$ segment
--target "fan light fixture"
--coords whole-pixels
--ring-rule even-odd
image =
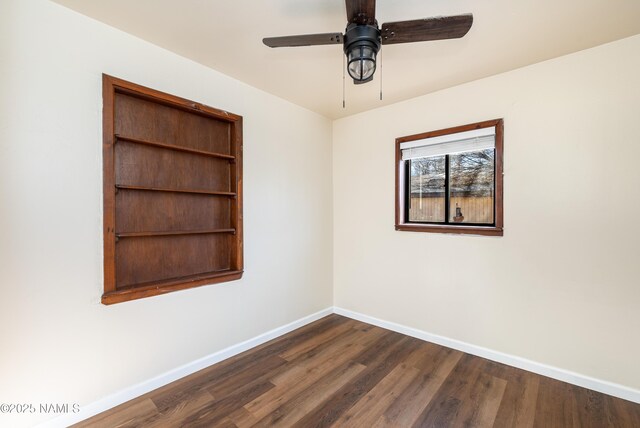
[[[272,48],[343,44],[343,50],[348,64],[346,68],[355,85],[371,81],[376,70],[376,57],[382,45],[386,45],[460,38],[466,35],[472,26],[473,18],[472,14],[466,14],[450,16],[440,16],[428,18],[383,23],[380,28],[375,17],[376,5],[376,0],[345,0],[347,20],[347,26],[344,34],[338,32],[295,35],[291,36],[267,37],[263,39],[263,43]]]
[[[347,69],[355,84],[365,83],[373,79],[373,75],[376,69],[376,56],[381,46],[380,37],[380,30],[375,26],[350,24],[347,28],[344,37],[344,51],[347,57]]]

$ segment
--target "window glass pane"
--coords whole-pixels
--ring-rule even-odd
[[[410,190],[409,213],[409,221],[418,222],[445,222],[445,178],[446,160],[445,156],[414,159],[410,161]]]
[[[493,148],[484,150],[467,152],[450,155],[450,202],[449,221],[454,223],[494,224],[494,200],[495,178],[494,174],[495,152]]]

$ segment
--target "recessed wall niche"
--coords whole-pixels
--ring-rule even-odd
[[[242,117],[234,114],[134,84],[103,74],[104,292],[101,303],[111,304],[203,285],[240,279],[243,271],[242,198]]]

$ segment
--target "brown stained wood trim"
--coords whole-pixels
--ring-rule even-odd
[[[235,160],[235,156],[199,150],[188,148],[186,147],[150,141],[128,137],[116,134],[115,137],[115,142],[119,141],[123,141],[136,144],[146,145],[159,148],[183,152],[210,157],[225,159],[230,160]]]
[[[137,299],[146,297],[150,297],[171,292],[207,285],[223,282],[237,280],[242,277],[243,271],[227,270],[227,271],[207,273],[195,275],[162,281],[122,288],[115,291],[103,294],[102,299],[102,303],[108,305]]]
[[[114,186],[118,189],[131,190],[154,191],[162,192],[181,193],[200,194],[205,195],[218,196],[235,197],[238,195],[234,192],[228,192],[214,191],[194,189],[183,189],[163,188],[153,187],[139,186],[129,185],[117,184]]]
[[[396,138],[395,153],[395,218],[395,222],[396,230],[400,230],[398,228],[402,222],[401,215],[404,208],[402,207],[403,199],[401,193],[401,179],[402,181],[401,172],[403,171],[402,164],[402,152],[400,146],[401,140]]]
[[[494,119],[491,120],[453,127],[406,136],[397,138],[396,142],[400,143],[418,140],[440,136],[463,132],[479,129],[493,127],[503,122],[503,119]]]
[[[244,249],[243,245],[244,241],[243,228],[243,162],[236,162],[231,165],[231,169],[234,173],[237,197],[238,204],[232,205],[232,215],[235,219],[233,226],[236,230],[237,239],[235,241],[236,246],[235,251],[235,269],[242,270],[244,266]],[[234,152],[241,160],[243,157],[243,118],[239,117],[232,127],[232,140],[234,144]]]
[[[235,229],[231,228],[224,229],[214,229],[202,230],[180,231],[170,231],[148,232],[126,232],[116,233],[116,238],[125,238],[148,237],[164,236],[183,235],[206,234],[229,233],[235,233]]]
[[[504,121],[501,119],[496,122],[496,133],[495,142],[496,146],[495,150],[496,154],[495,159],[495,180],[496,192],[494,200],[495,207],[494,210],[496,228],[502,229],[504,225],[503,220],[503,198],[504,162]]]
[[[103,247],[104,279],[104,293],[115,291],[116,287],[115,270],[115,198],[115,164],[114,141],[114,111],[115,93],[110,76],[103,75],[103,148],[102,152],[103,156]]]
[[[503,165],[504,147],[504,119],[494,119],[486,121],[437,130],[396,138],[395,161],[395,230],[400,231],[481,235],[486,236],[503,236],[504,232],[503,195],[503,183],[504,169]],[[401,143],[485,128],[496,127],[495,146],[495,187],[494,206],[495,226],[471,226],[447,224],[440,225],[434,224],[404,223],[401,217],[403,210],[403,196],[401,192],[401,185],[403,178],[401,174],[402,153],[400,147]]]
[[[395,229],[399,231],[427,232],[438,233],[465,234],[469,234],[491,236],[503,236],[503,229],[495,227],[469,226],[436,225],[428,224],[422,224],[404,223],[406,224],[397,225]]]
[[[125,94],[150,101],[167,106],[180,109],[191,113],[213,118],[231,123],[236,122],[241,118],[241,116],[219,109],[195,102],[163,92],[146,87],[111,76],[103,74],[103,81],[107,80],[109,85],[113,86],[115,92]]]

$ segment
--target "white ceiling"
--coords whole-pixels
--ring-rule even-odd
[[[344,0],[53,0],[59,3],[261,89],[331,118],[338,118],[506,71],[640,33],[640,0],[378,0],[376,17],[379,23],[473,12],[475,24],[463,39],[382,46],[382,74],[378,68],[373,82],[356,86],[346,77],[346,109],[342,109],[342,45],[271,49],[261,44],[262,37],[343,31],[347,23]],[[384,101],[379,100],[380,74],[383,78]]]

